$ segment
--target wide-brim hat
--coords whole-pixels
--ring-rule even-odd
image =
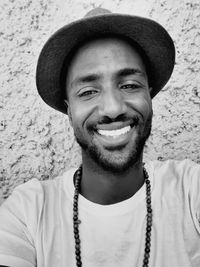
[[[63,77],[63,65],[66,64],[71,53],[78,44],[97,36],[114,34],[126,37],[133,41],[141,48],[148,60],[148,78],[152,87],[151,94],[152,99],[165,85],[171,76],[174,67],[175,57],[175,49],[173,41],[167,31],[158,23],[150,19],[137,16],[123,14],[113,13],[105,9],[100,8],[96,8],[92,10],[83,18],[66,25],[54,33],[45,44],[40,54],[37,66],[36,77],[36,82],[38,91],[43,100],[54,109],[67,114],[67,110],[63,98],[63,87],[62,83]]]

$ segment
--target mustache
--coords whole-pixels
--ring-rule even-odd
[[[128,117],[122,114],[120,115],[119,116],[115,118],[111,118],[107,116],[105,116],[98,120],[97,124],[108,124],[116,122],[123,122],[130,121],[132,125],[133,124],[136,125],[138,124],[140,119],[139,116],[135,115],[130,117]]]

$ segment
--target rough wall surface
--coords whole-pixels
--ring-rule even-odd
[[[74,139],[72,130],[69,125],[67,117],[55,111],[44,104],[37,93],[35,83],[35,71],[38,55],[44,43],[54,31],[69,22],[81,17],[92,8],[100,6],[118,12],[147,16],[160,22],[170,33],[175,42],[177,53],[175,70],[170,81],[163,90],[153,101],[154,114],[152,134],[145,149],[145,160],[154,159],[164,160],[168,158],[177,159],[190,158],[200,163],[199,145],[200,141],[200,127],[199,123],[200,113],[200,32],[199,28],[200,22],[200,0],[100,0],[95,1],[89,0],[60,0],[56,1],[50,0],[0,0],[0,6],[0,93],[0,203],[11,193],[15,186],[35,177],[39,179],[52,179],[72,166],[77,166],[81,160],[79,148]]]

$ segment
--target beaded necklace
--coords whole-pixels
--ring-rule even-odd
[[[79,230],[79,225],[81,222],[78,217],[78,200],[80,188],[80,184],[82,175],[82,166],[80,166],[78,170],[75,172],[74,177],[75,191],[74,191],[73,212],[73,225],[75,244],[75,248],[76,266],[81,267],[82,265],[81,252],[81,248]],[[146,218],[146,226],[145,241],[145,245],[143,263],[142,267],[148,267],[149,265],[150,252],[151,244],[151,239],[152,221],[152,217],[151,196],[151,186],[148,174],[145,168],[143,166],[143,170],[146,186],[146,209],[147,213]]]

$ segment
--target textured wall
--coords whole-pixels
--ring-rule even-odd
[[[73,133],[69,126],[67,117],[55,111],[44,104],[37,94],[35,83],[35,71],[38,55],[44,43],[55,30],[67,23],[77,18],[81,18],[88,11],[94,7],[100,6],[117,12],[128,13],[146,16],[155,19],[167,28],[175,42],[177,52],[176,65],[172,78],[164,89],[153,101],[154,115],[152,135],[147,145],[144,159],[191,158],[196,162],[200,162],[199,146],[200,138],[199,132],[200,104],[200,49],[200,4],[199,0],[184,1],[180,0],[106,0],[99,1],[85,0],[81,1],[67,0],[36,0],[0,0],[0,7],[0,89],[0,203],[10,194],[15,186],[34,177],[41,179],[51,179],[70,167],[75,166],[80,162],[79,149],[73,138]]]

